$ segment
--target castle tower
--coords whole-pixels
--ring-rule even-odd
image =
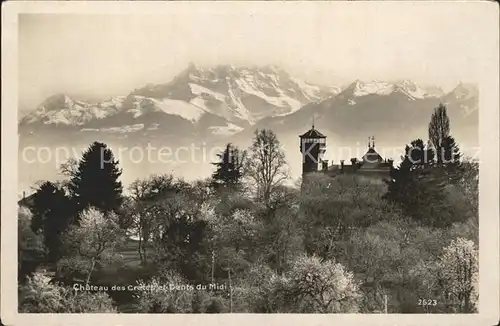
[[[313,122],[312,128],[304,134],[299,136],[300,138],[300,150],[302,154],[302,174],[313,172],[317,172],[319,166],[322,166],[323,161],[323,157],[326,150],[326,137],[315,129]]]
[[[368,149],[367,151],[362,158],[362,161],[366,164],[375,164],[382,163],[383,159],[375,149],[375,139],[373,136],[368,138]]]

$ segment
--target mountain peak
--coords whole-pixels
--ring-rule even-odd
[[[106,118],[113,119],[113,115],[119,113],[123,116],[132,116],[131,120],[142,119],[151,114],[158,116],[161,112],[176,115],[191,121],[198,121],[201,116],[218,117],[236,125],[247,126],[267,117],[282,116],[295,112],[307,104],[320,101],[339,93],[335,88],[311,84],[291,76],[282,68],[276,65],[256,66],[236,66],[228,64],[213,66],[201,66],[192,62],[169,82],[162,84],[149,84],[133,91],[127,96],[113,98],[107,101],[96,103],[89,103],[73,100],[63,94],[57,94],[47,99],[43,105],[43,111],[26,119],[29,123],[38,121],[47,124],[58,123],[83,126],[88,123],[93,124],[94,120]],[[59,111],[58,114],[45,115],[49,108]]]
[[[460,100],[464,100],[478,96],[479,91],[476,84],[471,83],[467,83],[460,81],[458,85],[451,91],[450,95]]]
[[[404,94],[410,100],[421,99],[431,97],[439,97],[444,95],[436,90],[427,89],[420,86],[410,79],[403,79],[392,82],[384,81],[380,80],[364,81],[357,79],[344,90],[344,96],[353,97],[359,97],[369,95],[374,95],[387,96],[396,93]]]
[[[65,94],[63,93],[59,93],[49,97],[40,104],[38,109],[40,110],[47,111],[59,110],[65,108],[66,108],[71,105],[73,101]]]

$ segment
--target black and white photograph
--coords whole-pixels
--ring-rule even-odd
[[[2,147],[8,142],[15,152],[2,151],[2,161],[17,166],[12,171],[2,167],[2,192],[12,192],[8,215],[2,210],[2,288],[8,274],[14,315],[87,314],[103,313],[115,315],[164,314],[162,321],[176,314],[308,314],[456,316],[481,316],[480,325],[498,322],[498,217],[498,30],[498,8],[485,3],[371,2],[366,4],[315,2],[276,3],[256,2],[201,2],[155,5],[133,13],[131,3],[106,7],[87,3],[91,9],[68,2],[44,13],[43,4],[15,15],[13,79],[7,79],[15,91],[7,106],[2,94],[2,121],[7,110],[14,119],[2,125]],[[7,294],[2,290],[2,307]]]

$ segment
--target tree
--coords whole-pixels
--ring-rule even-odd
[[[296,257],[303,253],[304,249],[303,240],[303,231],[300,224],[299,215],[299,189],[284,186],[280,186],[275,189],[271,196],[269,205],[257,211],[258,216],[264,216],[258,220],[262,220],[262,231],[259,232],[261,245],[260,255],[270,266],[280,274],[289,268]]]
[[[154,204],[147,207],[147,213],[151,215],[153,222],[151,230],[151,240],[154,250],[154,259],[156,264],[163,265],[164,268],[177,270],[185,277],[192,281],[205,282],[208,277],[209,264],[206,258],[209,254],[206,239],[207,223],[201,217],[200,206],[197,205],[196,200],[191,197],[189,191],[181,191],[158,199]]]
[[[445,234],[442,230],[420,226],[412,219],[401,217],[397,220],[387,221],[383,220],[365,229],[358,229],[343,243],[338,244],[343,249],[337,251],[337,260],[351,270],[361,282],[361,289],[363,296],[359,307],[364,312],[384,311],[384,294],[388,296],[388,310],[392,313],[401,313],[422,312],[416,304],[419,298],[436,298],[434,282],[436,278],[427,268],[418,269],[417,266],[428,266],[436,260],[446,242]]]
[[[71,194],[76,203],[76,205],[79,213],[91,206],[105,213],[117,211],[121,205],[123,200],[122,193],[122,183],[118,180],[122,172],[118,167],[119,162],[115,160],[112,152],[104,143],[94,142],[90,146],[83,154],[78,166],[78,170],[74,174],[70,181],[69,188]]]
[[[179,203],[180,198],[189,200],[189,211],[194,212],[201,207],[199,201],[209,196],[206,192],[206,190],[202,183],[195,182],[194,187],[180,179],[174,179],[173,175],[164,174],[162,175],[154,175],[147,179],[134,181],[130,186],[132,210],[129,215],[132,215],[132,228],[137,232],[138,240],[138,249],[142,264],[147,262],[147,248],[151,243],[156,246],[162,247],[158,241],[159,232],[162,232],[165,225],[169,225],[170,221],[168,218],[176,219],[175,215],[176,211],[171,211],[176,207],[175,203]],[[157,242],[152,243],[153,240]]]
[[[146,263],[146,249],[151,231],[152,221],[151,215],[144,209],[146,205],[145,201],[149,195],[150,185],[147,180],[141,180],[137,179],[129,186],[130,196],[132,206],[129,213],[131,217],[131,227],[136,233],[138,240],[138,252],[140,257],[141,263]]]
[[[77,291],[70,287],[61,286],[52,282],[50,278],[40,273],[36,273],[29,278],[26,284],[20,287],[19,296],[19,311],[25,313],[117,313],[112,301],[106,292]]]
[[[192,305],[195,291],[194,286],[177,273],[170,270],[165,270],[160,277],[154,277],[149,281],[139,280],[137,286],[138,307],[141,312],[150,313],[187,313],[192,311]]]
[[[286,297],[285,285],[286,281],[284,275],[279,275],[267,265],[260,261],[253,264],[244,274],[234,292],[235,297],[240,299],[241,303],[238,305],[243,312],[266,313],[273,313],[288,312],[288,308]]]
[[[449,183],[441,168],[434,166],[433,161],[433,153],[432,149],[425,145],[421,139],[417,139],[405,147],[405,153],[402,157],[402,161],[398,168],[391,170],[391,179],[387,181],[388,189],[384,198],[400,206],[407,216],[411,216],[416,220],[425,224],[439,227],[448,226],[455,221],[456,216],[452,215],[452,204],[447,195],[447,189]]]
[[[61,256],[61,248],[62,244],[61,239],[62,235],[73,222],[74,209],[70,200],[66,195],[64,190],[50,182],[43,182],[33,196],[33,207],[31,208],[33,215],[31,222],[31,228],[37,234],[43,234],[44,243],[47,249],[47,260],[50,262],[56,262]]]
[[[383,219],[396,219],[400,217],[398,209],[383,199],[385,189],[384,185],[373,184],[355,176],[349,175],[340,175],[332,178],[321,173],[309,175],[304,179],[300,199],[299,223],[304,235],[304,242],[306,250],[309,254],[314,254],[322,258],[327,259],[335,257],[335,250],[337,243],[349,238],[351,233],[359,228],[365,228]]]
[[[248,175],[255,185],[257,192],[257,198],[261,199],[268,206],[271,195],[275,188],[283,183],[288,177],[288,173],[286,169],[286,164],[285,155],[282,149],[279,141],[275,133],[271,130],[267,129],[256,130],[250,152],[251,152],[247,166]]]
[[[235,190],[240,190],[242,179],[244,175],[244,167],[246,155],[246,151],[241,151],[236,147],[229,143],[228,143],[224,151],[218,154],[219,161],[215,163],[211,163],[216,166],[216,170],[212,175],[212,184],[214,188],[218,190],[222,189]]]
[[[65,235],[64,242],[67,258],[59,263],[59,270],[65,275],[67,268],[71,272],[78,269],[86,274],[86,284],[90,282],[91,276],[96,266],[99,266],[106,262],[112,261],[116,255],[115,249],[124,239],[124,235],[123,231],[118,224],[118,217],[113,214],[109,214],[106,218],[103,213],[91,207],[81,213],[79,225],[72,226]],[[78,268],[73,265],[76,264]]]
[[[438,104],[440,105],[435,109],[433,114],[432,114],[428,129],[428,134],[431,145],[437,154],[436,158],[438,163],[441,164],[443,161],[443,154],[444,143],[445,139],[450,136],[450,122],[446,111],[446,107],[442,104]]]
[[[74,158],[69,158],[65,163],[61,164],[60,168],[60,174],[61,174],[67,177],[72,178],[78,173],[78,168],[79,162]]]
[[[45,247],[43,243],[43,238],[41,234],[35,234],[31,228],[31,214],[25,211],[19,210],[18,215],[18,276],[20,281],[24,281],[24,278],[31,275],[42,262],[45,255]]]
[[[245,271],[260,252],[261,247],[254,245],[259,242],[265,230],[262,223],[253,216],[252,212],[245,210],[235,210],[232,215],[224,216],[216,214],[214,210],[207,209],[203,214],[203,218],[207,225],[207,237],[212,253],[212,274],[215,279],[227,279],[229,270],[234,275]]]
[[[290,271],[286,274],[286,293],[292,305],[292,311],[296,313],[309,313],[313,312],[326,313],[352,313],[358,311],[358,301],[360,297],[359,287],[352,273],[347,271],[344,266],[331,260],[321,261],[318,257],[314,256],[310,257],[302,256],[295,261]]]
[[[461,156],[458,145],[450,133],[450,122],[446,108],[443,104],[440,104],[434,111],[431,117],[431,120],[429,124],[428,131],[430,146],[435,152],[435,157],[437,165],[445,165],[449,167],[455,167],[459,164]]]
[[[479,288],[478,275],[479,270],[478,261],[478,252],[474,243],[470,240],[462,238],[457,238],[450,243],[443,251],[441,256],[439,265],[442,270],[441,276],[447,296],[453,305],[459,312],[468,313],[476,312],[476,305],[478,298],[478,286]]]
[[[441,168],[443,175],[448,183],[455,184],[459,183],[462,178],[462,175],[467,168],[463,166],[462,157],[459,147],[455,140],[452,136],[448,136],[443,140],[442,145],[442,159],[441,166],[438,165],[438,168]]]

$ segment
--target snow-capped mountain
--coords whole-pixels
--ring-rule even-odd
[[[291,144],[295,143],[298,132],[307,130],[311,125],[314,116],[315,126],[323,133],[336,140],[337,144],[341,144],[361,142],[369,136],[374,135],[382,142],[401,142],[400,137],[415,137],[426,138],[428,124],[434,109],[441,103],[446,104],[454,135],[459,135],[460,140],[466,139],[470,143],[478,143],[478,95],[477,88],[473,85],[460,84],[450,93],[439,96],[440,89],[436,87],[422,87],[410,81],[388,82],[381,81],[369,82],[363,82],[358,80],[352,83],[336,96],[318,103],[312,103],[305,106],[300,110],[286,116],[269,118],[258,122],[256,126],[247,129],[241,138],[249,138],[253,129],[271,128],[282,138],[292,139]]]
[[[57,94],[48,98],[33,112],[26,114],[20,121],[21,124],[41,123],[48,125],[53,124],[57,124],[75,126],[81,126],[93,119],[101,119],[114,114],[120,110],[121,106],[121,98],[113,98],[109,100],[95,105],[81,101],[73,100],[64,94]]]
[[[464,83],[460,82],[448,95],[448,97],[451,96],[458,100],[468,100],[474,97],[477,97],[479,92],[477,88],[474,84]]]
[[[396,93],[405,94],[409,100],[412,100],[428,98],[437,98],[443,95],[439,93],[439,87],[428,88],[422,87],[410,80],[404,80],[393,82],[381,81],[377,80],[368,82],[357,80],[349,85],[344,91],[339,94],[339,98],[348,98],[351,102],[355,102],[355,98],[370,95],[378,95],[387,96]]]
[[[53,148],[56,154],[62,147],[70,153],[80,153],[93,141],[102,141],[110,145],[116,153],[123,168],[126,182],[155,173],[163,173],[172,171],[186,178],[203,177],[212,173],[210,154],[205,159],[205,153],[215,153],[229,142],[246,149],[250,143],[255,129],[269,128],[276,132],[285,150],[290,165],[300,170],[300,155],[297,136],[309,129],[314,118],[316,128],[328,137],[328,149],[337,163],[340,158],[334,150],[354,150],[361,145],[361,152],[368,136],[376,136],[377,146],[390,146],[391,152],[379,152],[385,157],[397,158],[403,150],[392,146],[401,146],[416,138],[426,138],[428,123],[434,108],[443,103],[447,105],[452,133],[461,145],[478,144],[478,91],[474,85],[460,84],[447,95],[438,87],[418,85],[408,80],[393,82],[381,81],[369,82],[355,81],[339,92],[338,88],[313,85],[291,76],[281,69],[272,66],[256,68],[225,66],[202,68],[191,65],[169,83],[145,86],[126,95],[113,97],[105,101],[83,101],[64,94],[54,95],[43,102],[37,109],[22,117],[19,124],[20,148],[38,145]],[[54,163],[32,165],[29,160],[19,159],[22,183],[30,184],[39,179],[51,180],[57,176],[57,166],[66,159],[53,155]],[[167,155],[167,163],[159,160],[153,155],[152,159],[138,159],[132,150],[138,147],[144,149],[145,145],[167,150],[156,154],[174,153],[173,157]],[[176,157],[180,153],[185,153],[187,148],[199,148],[200,152],[194,151],[194,157]],[[345,155],[358,156],[364,153],[351,152]]]
[[[471,84],[463,83],[459,83],[450,93],[443,97],[443,103],[450,106],[458,106],[462,111],[465,116],[469,115],[477,111],[478,107],[478,103],[479,91],[475,85]]]
[[[340,89],[333,87],[325,87],[311,84],[291,76],[285,71],[276,66],[256,67],[236,67],[228,65],[207,68],[197,67],[192,64],[169,83],[156,85],[149,85],[135,90],[127,96],[117,96],[105,101],[94,103],[75,100],[64,94],[58,94],[48,98],[34,111],[24,116],[20,122],[20,127],[52,126],[77,127],[84,131],[95,130],[110,132],[149,130],[158,130],[168,126],[176,128],[169,120],[181,121],[181,125],[191,124],[188,129],[196,128],[200,125],[216,134],[226,134],[239,131],[263,118],[291,114],[306,104],[320,101],[335,95]]]
[[[314,85],[289,75],[286,71],[276,66],[254,67],[237,67],[230,65],[223,65],[205,68],[192,64],[182,72],[171,83],[156,85],[149,85],[141,89],[136,90],[131,94],[160,99],[167,98],[185,101],[205,111],[215,114],[235,123],[253,124],[262,118],[289,114],[296,111],[306,104],[323,100],[338,93],[338,88]]]

